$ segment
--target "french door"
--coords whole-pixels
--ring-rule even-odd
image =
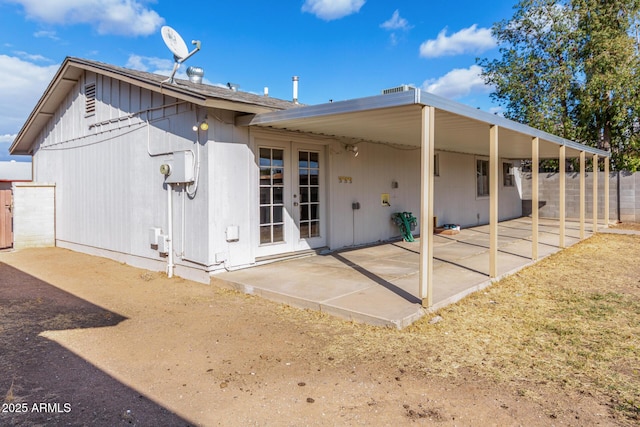
[[[257,140],[257,151],[259,173],[258,184],[259,188],[258,243],[256,257],[268,256],[326,246],[326,217],[324,184],[325,178],[324,147],[296,143],[265,140]]]

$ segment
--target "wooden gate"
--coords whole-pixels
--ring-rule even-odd
[[[12,222],[12,194],[11,190],[0,190],[0,249],[12,247],[13,243]]]

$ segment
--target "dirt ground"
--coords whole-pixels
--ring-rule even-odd
[[[439,328],[453,312],[442,311],[445,320],[430,328],[429,317],[410,331],[398,331],[354,324],[257,298],[140,270],[116,262],[56,248],[0,253],[0,391],[4,396],[0,425],[207,425],[276,425],[280,426],[349,425],[534,426],[634,425],[638,419],[616,410],[615,394],[605,394],[601,387],[573,386],[540,379],[535,374],[505,378],[487,373],[481,366],[447,349],[447,338],[457,331]],[[601,263],[608,278],[615,274],[616,250],[623,250],[630,263],[619,282],[621,294],[628,290],[637,300],[640,272],[640,236],[608,236],[599,243],[571,255],[570,250],[550,258],[552,263],[561,264],[573,255],[588,264]],[[628,377],[640,381],[637,349],[629,363]],[[465,300],[457,307],[471,317],[478,307]],[[531,268],[533,275],[545,276],[546,260]],[[435,334],[428,348],[415,334]],[[495,362],[488,347],[481,360]],[[517,319],[497,318],[491,321],[517,323]],[[611,253],[601,246],[613,241]],[[495,295],[488,295],[487,303],[495,304]]]

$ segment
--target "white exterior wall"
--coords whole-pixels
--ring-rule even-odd
[[[14,206],[13,225],[14,249],[19,249],[31,247],[46,247],[55,246],[55,212],[54,208],[55,198],[55,185],[49,184],[27,183],[13,183],[13,202]]]
[[[148,268],[163,269],[166,261],[149,243],[149,227],[159,227],[167,233],[167,195],[163,175],[159,172],[160,165],[172,159],[172,151],[191,150],[196,152],[196,133],[192,128],[196,121],[196,108],[187,103],[175,104],[177,100],[102,76],[87,72],[66,98],[40,135],[34,157],[34,181],[55,183],[57,187],[56,208],[57,245],[114,258]],[[187,258],[208,266],[211,260],[207,239],[208,231],[207,146],[203,143],[199,151],[205,161],[201,161],[199,189],[195,199],[185,199],[186,213],[184,251]],[[182,253],[182,199],[185,194],[180,191],[173,191],[174,253]],[[96,112],[94,116],[85,117],[84,85],[88,82],[96,82]],[[188,265],[177,257],[175,263]],[[206,140],[205,132],[200,132],[201,138]],[[97,122],[103,125],[89,127]]]
[[[209,163],[211,170],[209,181],[212,196],[209,201],[210,219],[210,249],[216,269],[245,266],[254,262],[252,238],[252,227],[257,228],[257,217],[252,211],[254,206],[257,212],[257,200],[253,200],[254,190],[257,185],[257,177],[254,181],[256,162],[253,153],[249,146],[248,128],[233,126],[234,116],[232,112],[217,110],[213,112],[216,118],[215,132],[210,136]],[[228,242],[226,231],[229,226],[237,226],[239,230],[239,240]]]
[[[408,211],[419,217],[420,153],[420,149],[408,150],[398,149],[385,145],[369,143],[358,143],[358,157],[345,151],[342,144],[335,143],[329,146],[329,167],[328,186],[330,217],[329,247],[332,249],[387,240],[400,235],[399,229],[391,219],[392,213]],[[391,206],[383,206],[381,202],[381,194],[389,194]],[[351,205],[355,202],[360,203],[360,210],[353,210]],[[339,177],[348,177],[352,181],[340,183]],[[398,183],[398,188],[391,188],[394,181]]]
[[[477,197],[476,182],[476,159],[489,159],[485,157],[449,152],[437,152],[439,159],[439,176],[435,177],[434,190],[434,214],[437,218],[439,226],[445,224],[457,224],[466,227],[489,223],[489,197]],[[499,165],[499,186],[499,221],[515,218],[522,216],[522,205],[515,177],[513,187],[507,187],[503,185],[502,161]]]
[[[420,195],[420,150],[400,149],[378,144],[360,143],[357,158],[337,144],[330,146],[330,166],[329,187],[331,219],[329,248],[336,249],[347,246],[371,243],[399,237],[400,231],[390,218],[393,213],[407,211],[419,219]],[[449,152],[437,152],[439,161],[439,176],[435,177],[434,194],[434,214],[438,220],[438,225],[453,223],[466,227],[489,223],[489,197],[476,197],[476,156]],[[500,166],[499,201],[499,219],[503,220],[520,217],[522,213],[521,199],[514,178],[514,187],[503,186],[502,166]],[[382,206],[380,198],[384,192],[390,195],[390,207]],[[339,183],[339,176],[352,177],[352,183]],[[352,202],[360,202],[360,210],[352,211]],[[392,188],[392,181],[398,182],[398,188]],[[420,223],[413,234],[420,233]]]

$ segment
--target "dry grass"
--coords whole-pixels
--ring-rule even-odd
[[[614,228],[628,230],[640,231],[640,223],[625,222],[614,225]]]
[[[516,386],[520,395],[535,398],[540,387],[551,387],[567,392],[588,393],[610,402],[612,409],[632,423],[640,418],[640,236],[612,235],[599,234],[514,275],[437,313],[444,319],[437,324],[429,324],[430,316],[401,331],[340,322],[329,317],[310,312],[299,312],[309,323],[309,332],[326,341],[325,356],[334,363],[347,363],[385,360],[403,370],[419,371],[431,375],[455,377],[463,373],[471,373],[507,386]],[[336,334],[326,336],[327,323]],[[293,310],[287,310],[288,317],[293,314]]]
[[[13,403],[15,400],[15,396],[13,390],[14,384],[14,380],[12,380],[11,384],[8,391],[7,392],[4,399],[4,403]]]

